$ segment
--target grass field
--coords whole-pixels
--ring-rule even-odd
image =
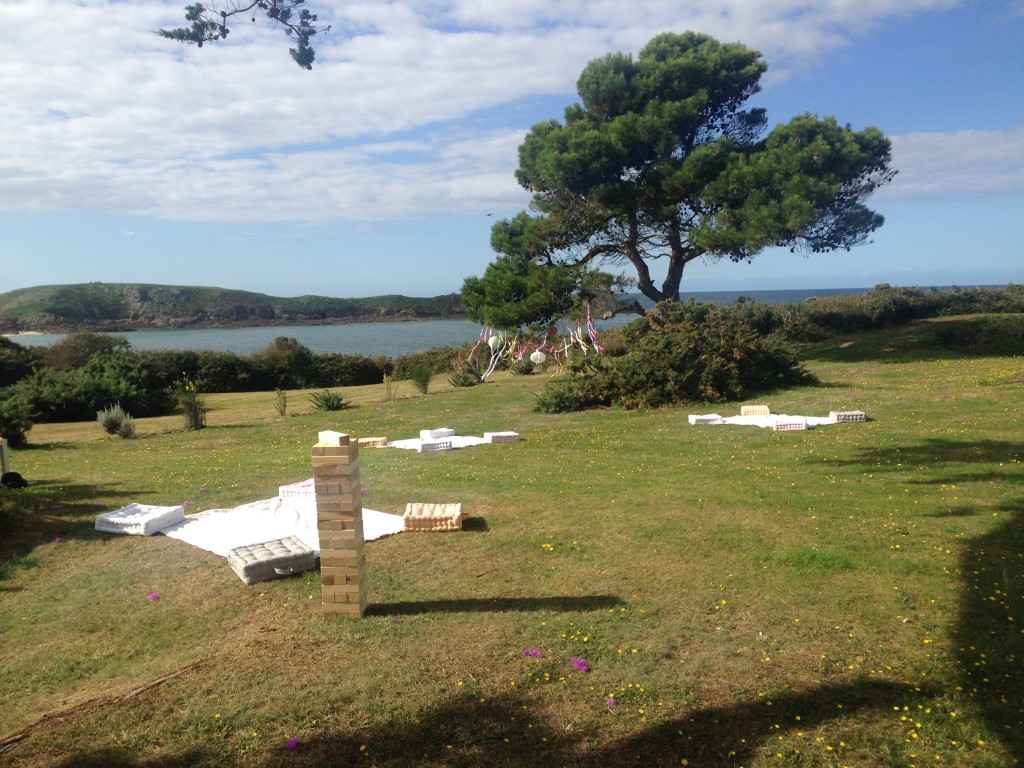
[[[107,437],[96,424],[37,426],[11,460],[31,488],[0,492],[5,527],[0,549],[0,764],[16,766],[800,766],[1011,766],[1024,760],[1024,361],[1019,357],[944,357],[916,344],[914,328],[808,346],[803,356],[821,384],[759,397],[779,413],[825,415],[831,410],[863,409],[871,420],[782,434],[750,427],[689,426],[688,413],[738,413],[739,405],[538,416],[530,408],[547,376],[503,377],[471,389],[452,389],[440,378],[425,397],[405,382],[389,404],[378,387],[344,389],[354,409],[312,414],[303,393],[289,393],[292,414],[276,418],[273,394],[209,396],[209,428],[186,434],[178,417],[139,421],[136,440]],[[217,556],[165,537],[119,537],[95,532],[94,515],[131,503],[190,503],[191,512],[273,497],[279,485],[310,477],[309,449],[321,428],[398,439],[441,425],[469,434],[515,429],[523,441],[435,454],[373,448],[360,453],[364,506],[399,514],[407,501],[462,501],[470,516],[462,533],[403,533],[366,544],[370,607],[363,620],[327,620],[320,614],[317,572],[246,587]]]

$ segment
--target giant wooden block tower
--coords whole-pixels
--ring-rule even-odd
[[[342,617],[363,617],[367,603],[363,527],[358,460],[358,444],[346,434],[332,431],[319,432],[318,442],[313,446],[311,454],[319,536],[321,565],[322,602],[324,615]]]

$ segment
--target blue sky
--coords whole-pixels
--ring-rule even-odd
[[[356,297],[395,293],[424,297],[458,291],[466,275],[480,275],[494,256],[489,247],[490,226],[526,207],[529,195],[515,184],[516,148],[533,123],[557,117],[576,99],[575,81],[586,62],[614,50],[636,53],[655,33],[693,29],[760,50],[770,66],[754,104],[766,107],[771,125],[803,112],[832,115],[856,128],[876,125],[892,139],[897,178],[871,202],[887,221],[869,244],[848,252],[804,256],[768,251],[749,264],[699,262],[687,266],[683,287],[691,291],[870,287],[883,281],[896,285],[1001,284],[1024,279],[1024,1],[758,0],[633,0],[628,6],[608,0],[406,0],[350,2],[307,0],[332,31],[317,40],[317,65],[306,72],[292,64],[284,35],[265,24],[240,22],[226,41],[198,50],[163,41],[149,30],[182,23],[184,2],[89,0],[0,0],[0,22],[9,32],[0,43],[0,254],[0,291],[38,285],[99,281],[211,285],[288,296],[307,294]]]

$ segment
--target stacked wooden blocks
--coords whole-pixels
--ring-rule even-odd
[[[444,504],[422,503],[408,503],[403,518],[403,531],[461,531],[463,516],[461,503]]]
[[[388,445],[388,441],[387,437],[379,436],[373,437],[364,437],[358,438],[358,447],[384,447]]]
[[[362,617],[366,609],[367,599],[362,511],[359,488],[358,444],[346,434],[332,431],[319,432],[319,441],[313,446],[311,454],[321,559],[322,602],[324,615],[339,617]]]
[[[513,431],[504,431],[500,432],[484,432],[484,438],[487,443],[493,443],[518,442],[520,437],[518,433]]]
[[[770,409],[768,405],[746,405],[741,407],[741,416],[770,416]]]

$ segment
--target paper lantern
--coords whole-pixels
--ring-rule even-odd
[[[530,356],[530,360],[533,364],[538,365],[543,364],[546,359],[546,354],[539,350],[535,350]]]
[[[493,335],[488,338],[487,343],[491,350],[495,350],[500,347],[502,343],[502,338],[498,335]]]

